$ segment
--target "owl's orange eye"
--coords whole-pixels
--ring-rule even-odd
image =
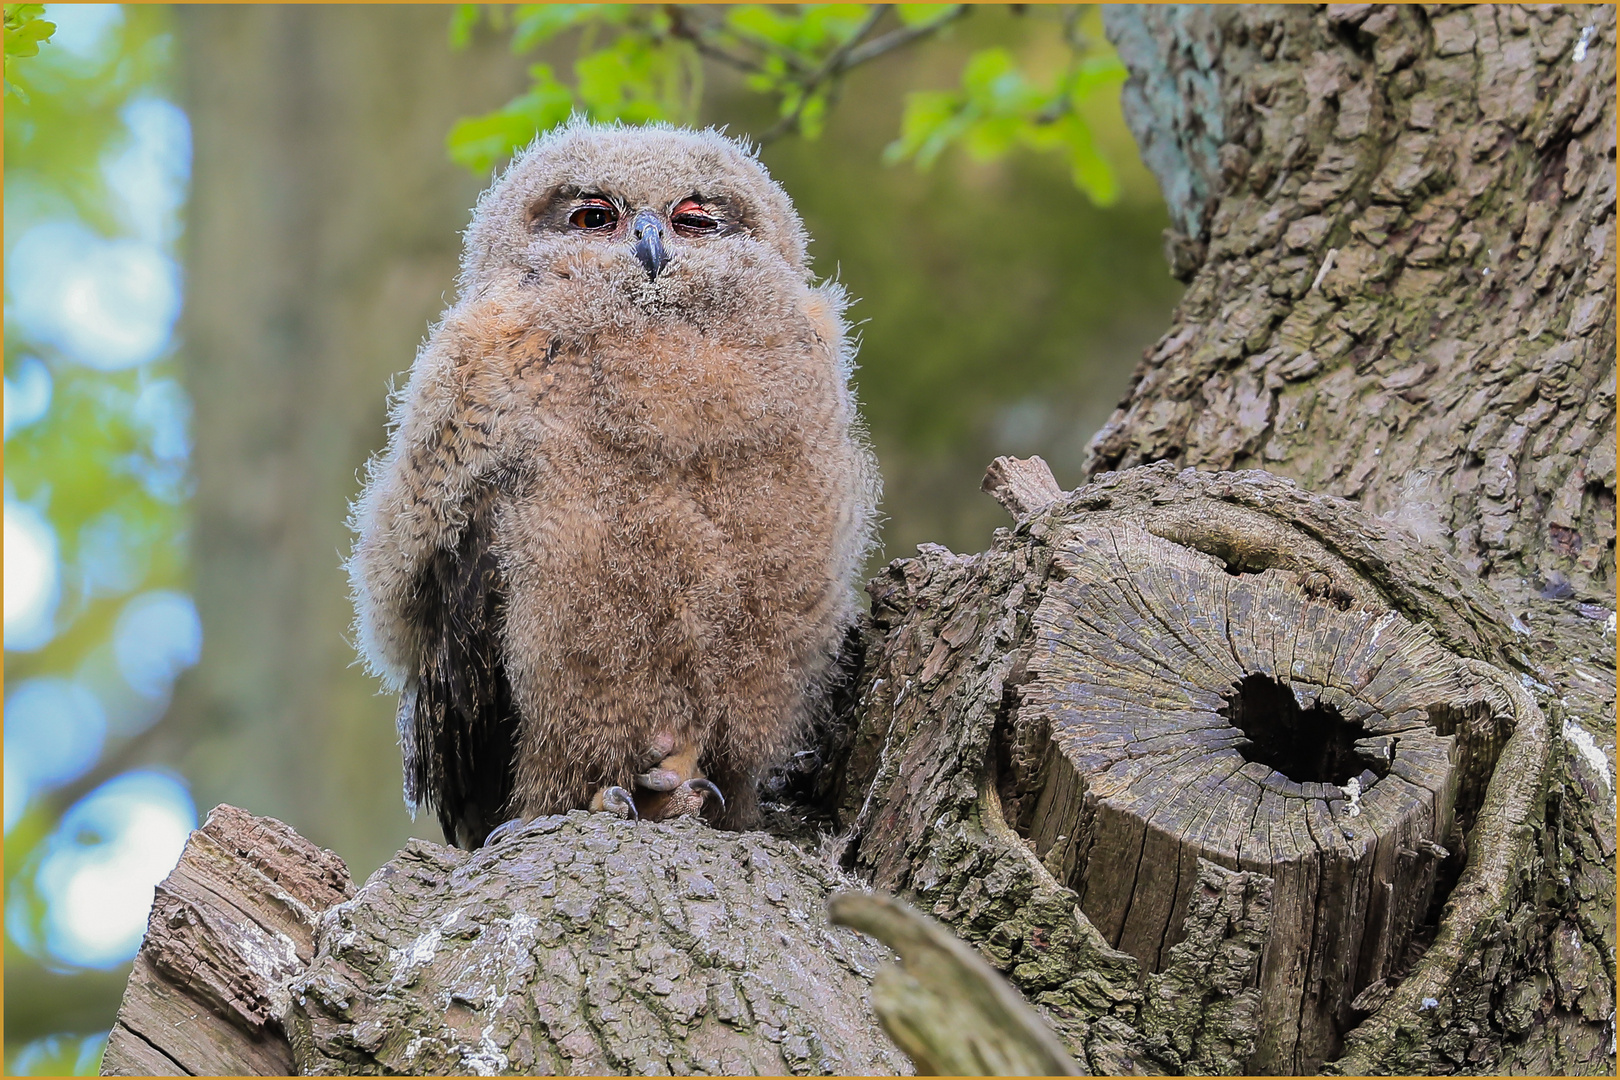
[[[677,205],[671,212],[671,223],[677,231],[684,235],[700,235],[715,232],[719,227],[719,221],[705,210],[696,200],[688,199]]]
[[[576,208],[569,217],[570,224],[578,228],[591,231],[599,231],[613,227],[617,222],[619,214],[613,204],[603,199],[589,199]]]

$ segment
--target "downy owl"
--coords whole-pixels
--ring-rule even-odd
[[[596,125],[576,120],[535,141],[481,197],[468,230],[457,296],[424,343],[391,413],[391,435],[352,511],[358,538],[349,562],[359,646],[371,669],[398,693],[407,804],[431,801],[449,842],[477,847],[499,823],[593,806],[653,818],[696,812],[730,828],[748,825],[756,810],[755,780],[793,747],[855,613],[855,580],[870,542],[878,482],[850,388],[853,355],[839,286],[814,283],[806,262],[806,233],[787,196],[747,148],[714,131]]]

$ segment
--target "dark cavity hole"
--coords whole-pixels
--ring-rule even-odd
[[[1251,674],[1234,685],[1219,713],[1248,737],[1238,748],[1244,759],[1268,766],[1296,783],[1322,783],[1342,785],[1370,770],[1374,779],[1388,773],[1388,759],[1377,747],[1388,740],[1370,739],[1361,723],[1343,718],[1336,708],[1321,704],[1301,709],[1292,691],[1273,677]],[[1357,741],[1365,739],[1369,742],[1358,748]]]

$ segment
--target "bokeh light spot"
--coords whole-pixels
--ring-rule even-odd
[[[3,534],[4,552],[4,646],[7,651],[32,651],[45,645],[54,634],[54,617],[60,591],[57,540],[51,525],[37,509],[11,498],[4,500]]]
[[[56,28],[49,45],[62,50],[81,61],[104,59],[113,40],[113,32],[123,23],[123,13],[119,4],[75,4],[46,4],[44,18],[54,23]]]
[[[129,143],[104,160],[102,172],[108,187],[118,200],[123,221],[137,237],[152,243],[169,243],[177,237],[190,172],[191,148],[189,119],[181,108],[161,98],[145,97],[127,103],[121,114],[129,133]]]
[[[103,239],[75,220],[59,219],[35,225],[18,238],[6,254],[6,283],[11,301],[9,312],[31,337],[54,343],[84,365],[101,370],[115,370],[151,361],[167,350],[180,306],[181,292],[178,265],[159,245],[137,239]]]
[[[60,785],[83,774],[98,759],[106,734],[106,714],[98,698],[87,688],[61,677],[46,676],[29,679],[18,685],[5,699],[4,750],[8,790],[14,780],[29,794]]]
[[[49,370],[38,357],[28,356],[19,361],[12,376],[4,378],[4,437],[9,439],[13,432],[28,426],[43,418],[48,410],[52,396],[53,382]]]
[[[54,959],[73,966],[107,968],[131,959],[140,945],[157,884],[173,869],[196,822],[195,806],[182,780],[156,771],[136,771],[106,782],[69,810],[49,840],[34,883],[45,905],[44,946]]]
[[[152,700],[166,697],[179,674],[199,660],[202,639],[202,629],[195,605],[189,596],[173,591],[159,590],[142,594],[131,600],[119,617],[114,632],[113,646],[120,672],[133,689]]]

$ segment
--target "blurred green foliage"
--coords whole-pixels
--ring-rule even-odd
[[[8,433],[5,443],[6,496],[39,510],[56,535],[61,588],[54,638],[35,652],[5,652],[7,689],[39,674],[98,680],[113,666],[110,643],[114,624],[130,594],[153,588],[184,587],[187,510],[184,490],[152,485],[153,433],[137,406],[143,394],[179,375],[173,354],[137,366],[106,372],[86,365],[51,341],[32,335],[27,321],[7,319],[3,359],[8,380],[26,363],[41,362],[50,374],[49,406],[38,420]],[[6,5],[5,216],[7,253],[34,225],[76,221],[103,238],[128,234],[127,214],[108,185],[108,161],[129,143],[124,107],[141,96],[168,94],[173,45],[167,8],[128,5],[91,55],[73,55],[49,40],[55,28],[41,17],[40,5]],[[63,813],[77,798],[119,769],[127,736],[114,727],[99,764],[62,788],[39,795],[4,837],[4,876],[8,923],[5,951],[7,1073],[97,1072],[102,1038],[110,1021],[130,965],[107,972],[70,969],[18,947],[18,934],[36,939],[40,908],[30,893],[29,869]],[[87,570],[87,547],[110,534],[118,536],[125,580],[112,588]],[[65,1030],[76,1033],[32,1042],[44,1032]]]
[[[928,167],[951,145],[958,142],[977,160],[993,160],[1020,144],[1041,151],[1060,151],[1068,162],[1072,181],[1098,205],[1109,206],[1119,197],[1115,171],[1098,149],[1088,121],[1074,107],[1095,93],[1118,86],[1125,79],[1125,69],[1113,54],[1084,56],[1077,51],[1068,69],[1049,86],[1043,86],[1023,72],[1014,56],[1001,47],[976,51],[963,71],[960,90],[909,93],[899,139],[890,145],[884,156],[891,161],[914,157],[920,167]]]
[[[707,64],[742,74],[745,87],[771,101],[778,119],[757,134],[765,144],[790,131],[812,140],[818,138],[851,70],[946,32],[972,11],[969,5],[579,5],[461,6],[452,22],[451,43],[462,47],[482,18],[511,35],[513,52],[524,54],[571,30],[579,32],[572,87],[546,62],[530,67],[531,88],[497,111],[459,122],[446,139],[451,158],[479,173],[577,112],[600,121],[697,123]],[[1126,72],[1101,35],[1082,31],[1083,20],[1096,14],[1082,5],[1029,10],[1028,18],[1058,18],[1069,55],[1063,70],[1048,78],[1033,77],[1005,48],[987,47],[969,54],[955,90],[908,92],[898,138],[885,151],[886,161],[912,159],[926,169],[951,145],[960,144],[978,161],[1001,157],[1016,145],[1063,155],[1075,185],[1101,206],[1118,197],[1116,170],[1098,146],[1083,106],[1122,83]]]

